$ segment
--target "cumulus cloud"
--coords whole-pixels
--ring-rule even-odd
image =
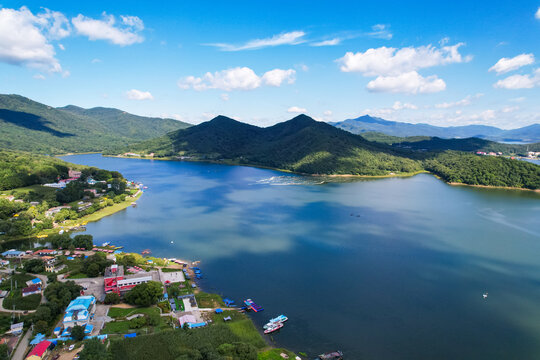
[[[405,109],[412,110],[416,110],[419,108],[415,105],[410,103],[403,103],[399,101],[397,101],[393,104],[392,109],[397,111]]]
[[[94,19],[80,14],[76,17],[72,19],[72,23],[78,34],[86,36],[92,41],[99,40],[106,40],[115,45],[126,46],[141,42],[145,39],[139,34],[144,28],[144,24],[142,20],[135,16],[120,16],[121,22],[117,23],[116,18],[112,15],[108,15],[104,12],[101,19]]]
[[[136,100],[140,101],[141,100],[153,100],[154,98],[150,92],[146,91],[141,91],[136,89],[132,89],[126,92],[126,97],[131,100]]]
[[[292,113],[306,113],[307,111],[307,109],[296,106],[293,106],[289,108],[288,107],[287,112]]]
[[[183,78],[178,81],[178,86],[183,89],[193,89],[199,91],[210,89],[218,89],[226,91],[239,90],[252,90],[260,87],[263,85],[273,86],[277,87],[285,82],[289,84],[294,83],[296,71],[292,69],[285,70],[279,69],[270,70],[261,76],[257,75],[253,70],[247,67],[237,67],[212,73],[208,72],[201,77],[190,76]]]
[[[216,47],[223,51],[233,51],[252,50],[283,45],[294,45],[299,44],[305,42],[304,37],[306,34],[302,31],[293,31],[275,35],[269,38],[258,39],[250,40],[243,44],[235,44],[221,43],[207,44],[207,45]]]
[[[287,84],[291,84],[295,82],[295,77],[296,71],[292,69],[285,70],[279,69],[275,69],[265,73],[262,77],[262,81],[267,85],[277,87],[281,86],[282,82],[286,82]]]
[[[523,75],[513,75],[506,78],[502,80],[497,81],[494,85],[495,88],[509,89],[513,90],[520,89],[528,89],[540,86],[540,67],[531,74]]]
[[[61,13],[55,12],[45,9],[43,13],[34,15],[27,7],[22,7],[18,10],[6,8],[0,9],[0,61],[15,65],[24,65],[37,68],[51,72],[61,72],[62,68],[55,56],[55,52],[51,40],[62,38],[69,34],[69,27],[67,27],[65,18]]]
[[[479,98],[484,95],[479,93],[473,96],[469,95],[462,99],[458,101],[452,102],[446,102],[438,104],[435,105],[435,108],[444,109],[461,106],[466,106],[471,105],[473,100]]]
[[[40,74],[37,74],[33,76],[34,79],[43,80],[45,80],[46,79],[44,75]]]
[[[539,20],[540,20],[540,6],[535,14],[535,18]]]
[[[521,54],[511,58],[502,58],[494,65],[489,69],[490,72],[495,71],[497,75],[509,72],[515,70],[519,69],[521,67],[528,65],[533,64],[535,60],[533,54]]]
[[[426,77],[422,76],[415,71],[411,71],[394,76],[379,76],[367,84],[368,91],[373,92],[382,92],[397,93],[416,94],[433,93],[445,90],[446,84],[443,80],[434,75]]]
[[[408,47],[400,49],[389,47],[371,48],[363,52],[352,53],[348,51],[344,56],[336,61],[340,64],[340,70],[344,72],[359,72],[366,76],[394,76],[424,68],[455,63],[460,63],[470,61],[470,56],[463,57],[459,52],[459,48],[464,45],[462,42],[452,46],[443,46],[440,48],[433,47],[432,45],[416,47]]]

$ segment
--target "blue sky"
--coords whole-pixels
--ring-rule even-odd
[[[92,1],[54,1],[41,2],[3,1],[0,5],[0,92],[20,94],[53,106],[72,104],[84,107],[104,106],[119,108],[136,114],[176,118],[196,124],[220,113],[262,127],[291,118],[302,111],[322,121],[338,121],[367,114],[398,121],[427,123],[444,126],[482,124],[513,128],[540,122],[540,1],[385,1],[371,2],[349,1],[272,1],[259,5],[252,1],[200,2]]]

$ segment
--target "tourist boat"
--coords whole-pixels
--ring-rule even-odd
[[[144,255],[150,254],[152,252],[148,249],[146,249],[142,251],[141,254]]]
[[[280,329],[284,326],[284,324],[280,322],[276,322],[278,323],[273,323],[271,326],[264,330],[264,334],[269,334],[274,332]]]
[[[267,329],[276,323],[283,323],[287,321],[288,319],[288,317],[284,315],[280,315],[277,317],[269,320],[269,322],[265,325],[262,327],[265,329]]]
[[[103,244],[102,242],[102,247],[106,247],[110,245],[110,242],[104,242]]]
[[[314,360],[343,360],[343,354],[342,352],[338,350],[339,351],[329,352],[331,353],[326,353],[319,355],[317,359]]]

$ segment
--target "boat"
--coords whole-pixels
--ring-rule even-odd
[[[338,350],[339,351],[329,352],[331,353],[326,353],[319,355],[317,359],[314,360],[343,360],[343,354],[342,352]]]
[[[483,295],[483,297],[485,300],[488,296],[488,294],[486,291]]]
[[[264,324],[263,328],[266,329],[272,326],[273,324],[278,323],[283,323],[287,321],[288,319],[288,317],[284,315],[280,315],[277,317],[269,320],[269,321],[265,326]]]
[[[142,251],[141,254],[143,255],[147,255],[151,253],[152,252],[148,249],[146,249]]]
[[[110,245],[110,242],[104,242],[103,244],[102,242],[102,247],[106,247]]]
[[[244,300],[244,304],[245,304],[247,308],[255,312],[259,312],[264,310],[261,306],[257,305],[252,299],[246,299],[248,300]]]
[[[271,325],[271,326],[264,330],[264,334],[269,334],[279,330],[284,326],[284,324],[280,322],[278,322]]]

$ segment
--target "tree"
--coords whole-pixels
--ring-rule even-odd
[[[100,269],[98,264],[96,263],[91,263],[88,267],[86,271],[86,274],[90,277],[96,277],[100,275]]]
[[[85,327],[76,325],[76,326],[73,327],[71,332],[71,336],[74,340],[79,341],[83,340],[85,336],[84,332],[84,328]]]
[[[51,303],[55,304],[58,308],[63,309],[69,304],[69,302],[79,296],[82,289],[83,288],[72,281],[68,281],[66,282],[55,282],[48,285],[45,289],[44,294],[50,305]]]
[[[48,323],[46,321],[40,320],[34,323],[34,333],[46,333],[49,327]]]
[[[120,303],[121,299],[119,295],[116,293],[112,292],[107,294],[106,295],[104,301],[105,304],[116,304]]]
[[[91,235],[76,235],[73,239],[73,245],[77,248],[84,248],[88,250],[92,249],[93,247],[93,236]]]
[[[25,271],[26,271],[30,273],[40,273],[44,271],[45,267],[43,261],[40,259],[31,259],[25,263],[23,267],[24,267]]]
[[[160,282],[152,281],[147,282],[136,286],[124,296],[127,303],[134,305],[143,306],[150,306],[156,304],[161,297],[163,293],[163,287]]]
[[[124,193],[126,188],[126,184],[123,180],[115,178],[111,182],[111,188],[113,192],[117,195],[123,194]]]
[[[84,345],[84,349],[80,352],[80,360],[99,360],[108,359],[109,357],[106,347],[99,339],[95,338],[90,340],[85,341]]]
[[[57,191],[56,196],[57,201],[61,203],[69,203],[78,200],[82,199],[84,195],[84,190],[85,184],[79,181],[72,181],[67,184],[65,188]]]
[[[0,344],[0,360],[8,360],[9,358],[9,349],[8,345],[4,343],[5,344]]]

